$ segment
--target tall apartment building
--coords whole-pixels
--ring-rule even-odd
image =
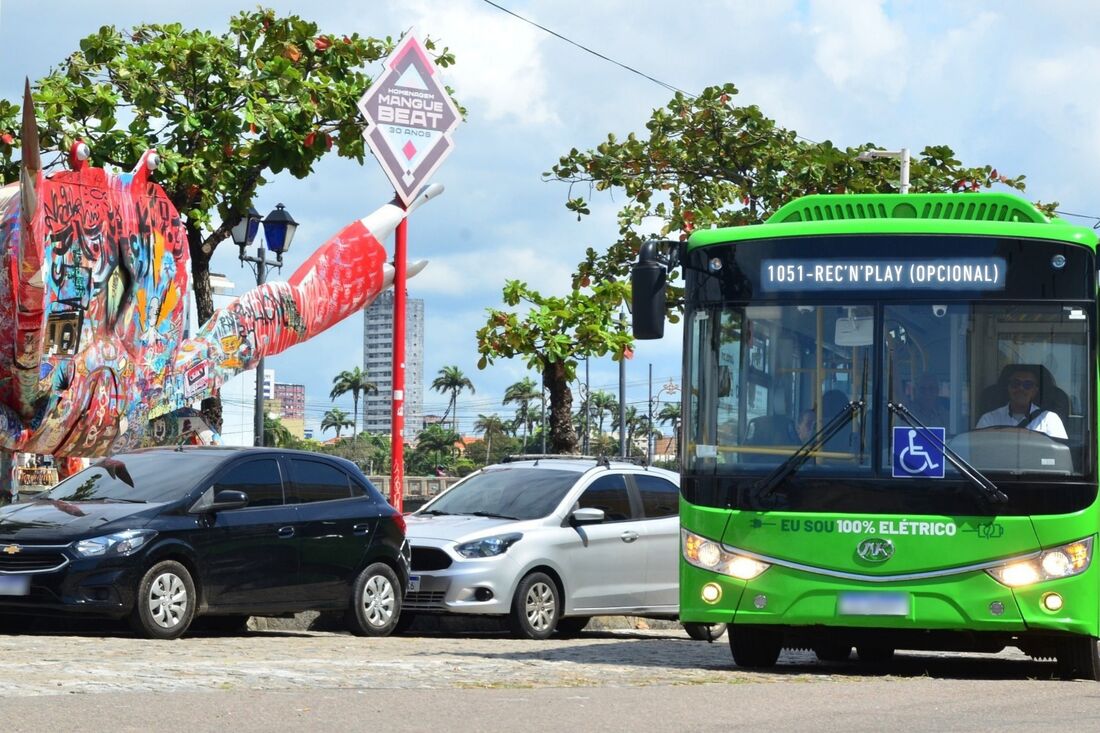
[[[274,398],[280,405],[282,423],[291,433],[300,439],[305,436],[305,385],[274,382]]]
[[[394,296],[392,289],[387,289],[364,311],[363,351],[365,369],[369,378],[378,388],[377,394],[365,396],[362,404],[363,430],[370,433],[390,434],[391,430],[393,345],[393,318]],[[404,436],[410,440],[416,437],[423,428],[424,354],[424,301],[420,299],[406,299],[405,391]]]

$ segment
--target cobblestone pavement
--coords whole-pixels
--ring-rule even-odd
[[[741,670],[733,665],[725,638],[713,643],[692,641],[680,630],[626,630],[594,631],[575,638],[543,641],[516,640],[501,634],[427,634],[366,640],[341,633],[267,630],[238,635],[193,635],[171,642],[146,641],[123,633],[37,633],[25,635],[0,635],[0,697],[122,692],[273,691],[361,689],[502,689],[630,687],[789,681],[815,682],[904,679],[913,677],[999,679],[1051,678],[1053,665],[1034,662],[1014,651],[990,656],[932,654],[902,655],[887,667],[876,669],[854,663],[826,665],[807,652],[786,652],[777,668],[764,673]]]

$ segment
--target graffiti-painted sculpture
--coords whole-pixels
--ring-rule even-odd
[[[130,174],[114,175],[84,164],[87,150],[78,143],[70,155],[72,170],[46,175],[41,169],[37,132],[28,89],[24,105],[21,182],[0,188],[0,450],[89,457],[101,456],[157,439],[166,440],[197,413],[189,406],[216,391],[225,380],[254,366],[261,357],[274,355],[317,334],[369,304],[394,278],[382,242],[408,212],[390,203],[349,226],[318,248],[287,282],[271,282],[250,291],[213,315],[192,338],[184,338],[189,292],[189,250],[179,215],[160,186],[148,180],[158,156],[149,150]]]

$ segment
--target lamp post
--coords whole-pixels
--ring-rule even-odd
[[[910,154],[908,148],[902,148],[899,150],[893,151],[872,149],[863,151],[857,156],[857,160],[864,161],[869,161],[878,158],[895,158],[900,159],[901,170],[899,192],[902,194],[907,194],[910,187]]]
[[[660,387],[655,395],[652,394],[652,365],[650,365],[650,390],[651,394],[650,401],[649,424],[649,452],[648,463],[652,464],[655,450],[654,421],[654,413],[655,405],[660,405],[660,395],[667,392],[670,396],[681,390],[671,376],[668,382]]]
[[[248,212],[231,231],[232,240],[239,248],[239,259],[242,264],[248,263],[255,273],[257,288],[265,283],[268,268],[281,269],[283,254],[290,248],[298,224],[280,202],[266,217],[261,218],[255,208],[250,206]],[[257,363],[254,426],[254,446],[264,446],[264,361],[262,357]],[[246,250],[253,242],[258,232],[260,224],[263,224],[265,247],[258,245],[256,256],[247,255]],[[276,254],[275,260],[269,260],[266,254],[268,250]]]

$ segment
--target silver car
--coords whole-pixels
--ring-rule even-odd
[[[513,635],[543,640],[553,633],[578,633],[594,615],[622,615],[675,619],[678,613],[678,563],[679,559],[678,476],[670,471],[604,459],[552,456],[504,462],[470,475],[407,517],[407,538],[412,547],[412,572],[398,629],[409,628],[416,614],[475,614],[507,617]],[[694,638],[715,638],[721,634],[721,626],[684,625]]]

